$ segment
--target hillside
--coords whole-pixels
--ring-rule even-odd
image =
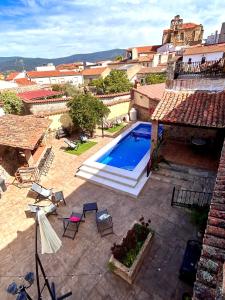
[[[18,71],[24,70],[23,69],[23,68],[28,71],[33,69],[38,66],[49,63],[54,63],[52,64],[57,65],[66,63],[70,63],[78,61],[86,61],[93,62],[97,61],[102,60],[112,59],[119,55],[124,55],[125,51],[126,50],[120,49],[114,49],[110,50],[91,53],[83,54],[77,54],[65,57],[51,59],[41,58],[37,58],[15,57],[0,57],[0,72],[13,71],[13,70]]]

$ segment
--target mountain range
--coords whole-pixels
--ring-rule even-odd
[[[32,58],[20,57],[14,56],[16,57],[0,57],[0,72],[15,71],[21,71],[25,69],[27,71],[36,69],[35,68],[35,67],[44,65],[49,63],[53,63],[55,65],[71,63],[79,61],[84,61],[93,62],[103,60],[110,60],[115,58],[116,56],[125,54],[125,50],[123,49],[114,49],[110,50],[91,53],[81,54],[77,54],[65,57],[49,59],[47,58]]]

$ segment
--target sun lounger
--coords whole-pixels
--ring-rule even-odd
[[[64,141],[68,146],[69,149],[73,149],[74,150],[78,148],[78,143],[70,141],[71,140],[65,139],[64,140]]]
[[[37,193],[37,198],[42,199],[40,198],[44,199],[49,198],[52,196],[52,189],[49,189],[45,188],[39,184],[35,182],[34,182],[31,187],[31,190],[36,193]]]

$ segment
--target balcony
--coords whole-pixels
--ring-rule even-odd
[[[188,63],[180,62],[178,61],[176,65],[175,72],[175,78],[180,78],[180,79],[184,78],[207,77],[225,77],[225,58],[220,58],[222,59],[211,61],[206,61],[205,63],[197,62]]]

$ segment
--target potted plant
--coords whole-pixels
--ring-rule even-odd
[[[139,219],[139,222],[135,221],[130,229],[122,240],[120,244],[114,243],[113,247],[111,248],[112,254],[109,261],[109,270],[118,275],[128,282],[128,283],[132,284],[140,268],[146,253],[150,246],[153,235],[153,230],[151,230],[149,226],[151,222],[149,219],[146,223],[143,216]]]

